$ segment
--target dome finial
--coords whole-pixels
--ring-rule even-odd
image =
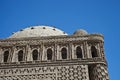
[[[77,30],[72,34],[76,36],[87,35],[88,34],[87,31],[86,31],[82,29],[78,29],[80,30]]]

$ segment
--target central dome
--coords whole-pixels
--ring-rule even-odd
[[[51,36],[59,36],[66,35],[68,34],[63,31],[59,29],[53,27],[47,26],[31,26],[33,27],[26,28],[17,32],[13,33],[14,34],[9,37],[10,38],[20,38],[33,37],[38,37]]]

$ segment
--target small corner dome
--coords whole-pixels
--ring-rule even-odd
[[[76,30],[73,34],[73,35],[78,36],[87,35],[88,33],[88,32],[82,29],[78,29],[80,30]]]
[[[26,28],[12,34],[9,38],[23,38],[34,37],[38,37],[51,36],[59,36],[68,35],[68,34],[61,30],[53,27],[47,26],[33,26]]]

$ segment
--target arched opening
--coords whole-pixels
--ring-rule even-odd
[[[82,54],[82,50],[79,45],[76,49],[76,54],[77,58],[82,58],[83,57]]]
[[[4,62],[7,62],[8,60],[9,55],[9,51],[5,51],[4,54]]]
[[[67,59],[67,49],[66,48],[62,48],[61,52],[62,54],[61,53],[62,59]]]
[[[23,50],[20,50],[18,53],[18,61],[23,61]]]
[[[92,45],[91,50],[91,52],[92,58],[97,57],[98,57],[97,50],[94,45],[93,47]]]
[[[52,50],[51,49],[47,49],[47,60],[52,60]]]
[[[33,50],[32,55],[33,60],[38,60],[38,50]]]

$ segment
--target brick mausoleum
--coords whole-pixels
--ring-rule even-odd
[[[31,26],[33,27],[26,28],[14,33],[9,37],[4,39],[0,39],[0,80],[109,80],[108,74],[107,65],[104,52],[104,40],[103,35],[99,34],[89,34],[84,30],[79,30],[75,31],[72,35],[68,35],[68,34],[56,28],[48,26]]]

